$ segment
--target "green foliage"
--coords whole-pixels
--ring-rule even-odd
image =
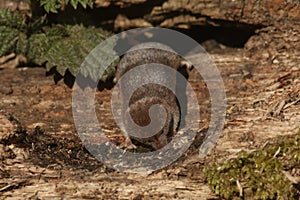
[[[21,31],[25,31],[27,29],[27,25],[24,20],[21,19],[18,13],[12,12],[8,11],[10,10],[1,9],[0,12],[0,26],[4,26],[20,30]]]
[[[84,8],[87,8],[88,5],[91,9],[93,6],[93,0],[38,0],[40,1],[40,5],[44,7],[45,11],[49,13],[50,12],[55,13],[59,12],[57,11],[63,6],[61,5],[66,5],[70,4],[74,9],[78,9],[77,8],[79,4]]]
[[[110,36],[110,33],[104,31],[93,27],[89,27],[87,28],[81,25],[73,25],[75,26],[67,25],[55,25],[51,27],[44,27],[42,33],[34,34],[29,38],[30,50],[27,55],[27,58],[40,65],[47,60],[46,67],[49,71],[55,65],[58,72],[63,75],[64,75],[67,69],[75,76],[77,75],[81,64],[92,49],[103,40]],[[104,65],[100,66],[98,65],[105,62],[105,60],[100,60],[99,62],[89,66],[89,70],[81,71],[85,76],[90,76],[94,81],[100,80],[104,81],[114,74],[115,67],[114,63],[109,67],[104,75],[99,78],[97,74],[99,67],[104,67]],[[108,56],[117,57],[114,51],[108,50],[102,53]]]
[[[240,189],[243,188],[243,197],[247,199],[297,199],[299,194],[291,182],[287,179],[283,173],[284,170],[288,171],[300,165],[300,132],[293,138],[280,138],[276,144],[271,144],[261,150],[259,150],[249,153],[242,152],[238,157],[222,163],[214,163],[206,167],[204,171],[207,181],[213,192],[227,199],[231,199],[240,196]],[[237,181],[242,186],[239,189]]]
[[[22,38],[19,36],[19,32],[26,29],[26,25],[23,20],[20,19],[19,15],[16,14],[6,10],[0,10],[0,56],[1,56],[5,55],[15,50],[17,46],[18,41]]]
[[[18,15],[20,14],[11,12],[8,10],[0,9],[0,56],[3,56],[13,52],[26,55],[29,45],[27,40],[30,34],[35,32],[39,30],[42,26],[44,22],[44,18],[39,19],[34,22],[27,22]]]
[[[63,76],[68,69],[75,77],[79,71],[81,63],[93,48],[111,35],[110,33],[98,28],[92,27],[85,27],[81,25],[58,25],[46,26],[43,19],[40,19],[34,22],[27,22],[19,17],[17,13],[12,13],[8,11],[0,9],[0,57],[13,52],[18,54],[22,54],[31,62],[40,65],[46,63],[46,67],[49,71],[52,67],[56,67],[57,71]],[[105,59],[117,58],[115,52],[111,49],[104,49],[102,59],[81,71],[86,76],[90,76],[95,81],[101,80],[104,81],[114,75],[116,62],[111,64],[109,66],[101,77],[98,72],[104,67]],[[114,44],[110,44],[110,48],[114,46]]]

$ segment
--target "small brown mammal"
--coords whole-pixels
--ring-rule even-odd
[[[176,71],[184,67],[189,67],[187,63],[169,47],[160,43],[148,42],[150,43],[143,43],[135,46],[128,51],[119,62],[114,82],[120,81],[120,91],[122,99],[129,99],[129,106],[123,105],[121,120],[125,127],[127,127],[125,133],[126,140],[124,146],[127,148],[135,148],[131,141],[133,139],[143,144],[150,145],[154,150],[159,149],[166,145],[171,139],[178,129],[181,117],[180,107],[175,95],[171,89],[176,90]],[[130,75],[125,78],[121,77],[128,71],[138,66],[151,63],[156,63],[171,67],[171,68],[175,69],[174,74],[160,72],[155,74],[155,79],[163,82],[167,82],[174,87],[169,89],[161,85],[152,83],[149,80],[149,83],[141,86],[133,92],[130,97],[129,91],[139,84],[135,81],[137,77],[131,77]],[[159,122],[162,117],[161,113],[157,112],[155,118],[150,119],[149,110],[152,106],[157,104],[162,105],[166,112],[166,120],[161,130],[156,135],[146,138],[128,137],[132,130],[128,124],[128,120],[125,116],[125,112],[127,111],[135,124],[142,127],[146,126],[152,122]],[[142,78],[146,81],[150,78],[146,76]],[[144,76],[143,74],[139,74],[140,76]],[[152,67],[150,65],[145,67]]]

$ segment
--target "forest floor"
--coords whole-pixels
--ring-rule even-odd
[[[0,70],[0,178],[0,198],[17,199],[140,199],[219,199],[211,191],[205,181],[202,171],[206,164],[214,160],[224,160],[234,156],[241,151],[250,151],[260,148],[277,136],[297,134],[300,123],[300,68],[298,56],[281,58],[282,53],[278,56],[272,57],[272,52],[258,47],[255,53],[261,57],[250,54],[255,42],[260,42],[259,35],[248,43],[248,49],[230,48],[219,44],[209,51],[223,78],[227,99],[227,107],[225,125],[217,144],[211,152],[204,160],[200,160],[197,149],[202,141],[195,141],[187,153],[170,165],[160,170],[147,175],[119,172],[104,166],[98,161],[84,148],[76,131],[72,114],[72,89],[62,81],[55,83],[52,75],[46,76],[45,68],[34,68],[26,67]],[[112,90],[105,89],[96,93],[96,101],[97,114],[105,133],[110,138],[117,144],[123,139],[120,132],[112,118],[111,112],[110,101]],[[190,74],[189,81],[197,95],[201,110],[201,122],[198,134],[205,134],[209,120],[209,112],[207,105],[209,96],[205,88],[205,84],[194,70]]]

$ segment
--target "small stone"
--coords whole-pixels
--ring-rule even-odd
[[[279,63],[278,59],[274,59],[273,62],[273,64],[279,64]]]

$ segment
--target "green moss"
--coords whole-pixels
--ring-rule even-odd
[[[288,171],[292,169],[296,166],[300,166],[300,132],[294,137],[281,137],[273,144],[268,144],[265,148],[249,153],[242,152],[236,157],[238,158],[231,159],[223,163],[212,163],[203,169],[207,182],[214,193],[226,199],[230,199],[240,197],[240,191],[242,187],[242,197],[249,199],[297,199],[299,196],[299,192],[281,171]],[[239,182],[240,188],[238,185]]]

